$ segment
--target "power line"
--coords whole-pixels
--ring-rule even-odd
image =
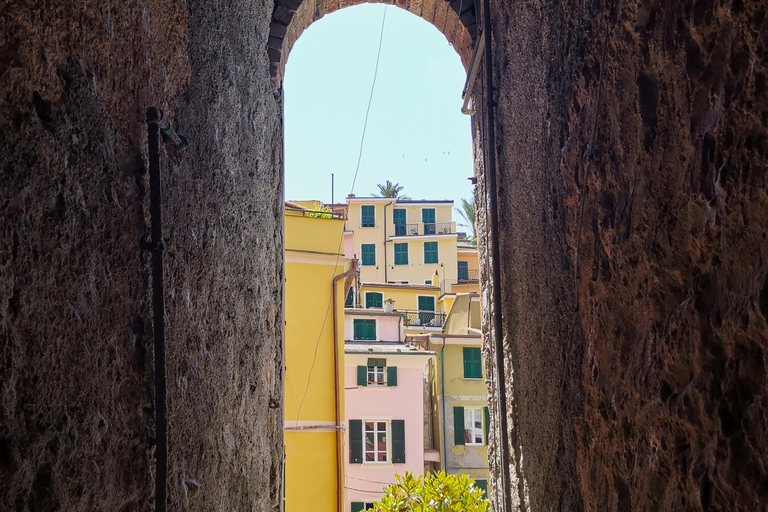
[[[364,124],[361,139],[357,164],[352,184],[352,190],[354,191],[355,184],[361,162],[365,137],[368,121],[371,106],[378,73],[381,52],[385,25],[386,15],[388,6],[385,4],[382,22],[379,44],[373,79],[368,104],[366,111]]]

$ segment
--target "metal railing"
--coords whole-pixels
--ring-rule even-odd
[[[445,313],[425,310],[398,310],[404,317],[404,325],[410,327],[416,326],[423,327],[442,327],[445,321]]]
[[[419,236],[430,235],[453,234],[457,234],[455,223],[451,222],[446,223],[423,223],[401,224],[396,224],[395,227],[394,236]]]

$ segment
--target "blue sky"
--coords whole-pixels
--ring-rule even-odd
[[[415,199],[453,199],[458,206],[460,197],[471,198],[472,188],[467,178],[473,175],[470,117],[460,113],[465,72],[458,55],[445,38],[433,25],[406,11],[391,5],[387,10],[380,64],[369,119],[361,164],[354,191],[357,196],[367,196],[377,191],[376,185],[388,179],[405,187],[403,193]],[[331,173],[335,173],[335,201],[342,202],[351,189],[360,146],[360,140],[374,72],[384,5],[365,4],[336,11],[312,24],[297,41],[287,62],[284,82],[285,108],[286,200],[316,199],[327,203],[331,202]]]

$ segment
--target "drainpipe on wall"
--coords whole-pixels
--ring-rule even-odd
[[[338,330],[338,315],[337,282],[350,276],[358,272],[357,260],[353,259],[351,268],[347,271],[334,277],[332,281],[332,301],[333,305],[332,312],[333,317],[334,359],[335,399],[335,426],[336,452],[336,465],[337,501],[337,512],[344,512],[342,470],[343,461],[341,431],[340,390],[340,368],[339,353]]]
[[[445,336],[442,337],[441,360],[441,392],[443,412],[443,450],[444,454],[442,462],[443,469],[447,474],[447,429],[445,395],[445,374],[444,353],[446,342]]]
[[[387,206],[390,206],[394,204],[394,202],[391,202],[384,205],[384,244],[383,242],[384,248],[384,278],[385,276],[384,282],[386,283],[388,282],[387,275],[388,270],[387,255],[387,223],[386,212]]]

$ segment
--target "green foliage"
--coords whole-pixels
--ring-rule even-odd
[[[461,207],[455,209],[464,220],[466,223],[459,223],[459,225],[469,228],[470,232],[470,242],[476,246],[475,225],[476,219],[474,197],[469,200],[462,198],[461,201]]]
[[[415,476],[407,471],[404,477],[397,476],[397,483],[387,487],[381,501],[375,504],[375,512],[489,512],[490,504],[484,496],[483,490],[478,487],[474,486],[474,478],[467,475],[447,475],[442,471],[424,476]]]
[[[387,179],[385,185],[377,184],[379,191],[378,195],[377,193],[372,194],[376,197],[385,197],[398,198],[404,200],[408,200],[411,198],[399,194],[405,188],[398,183],[393,183]]]
[[[313,210],[309,211],[304,214],[306,217],[315,218],[322,218],[329,219],[333,218],[332,211],[331,207],[326,205],[322,205],[318,202],[315,202],[313,206]]]

